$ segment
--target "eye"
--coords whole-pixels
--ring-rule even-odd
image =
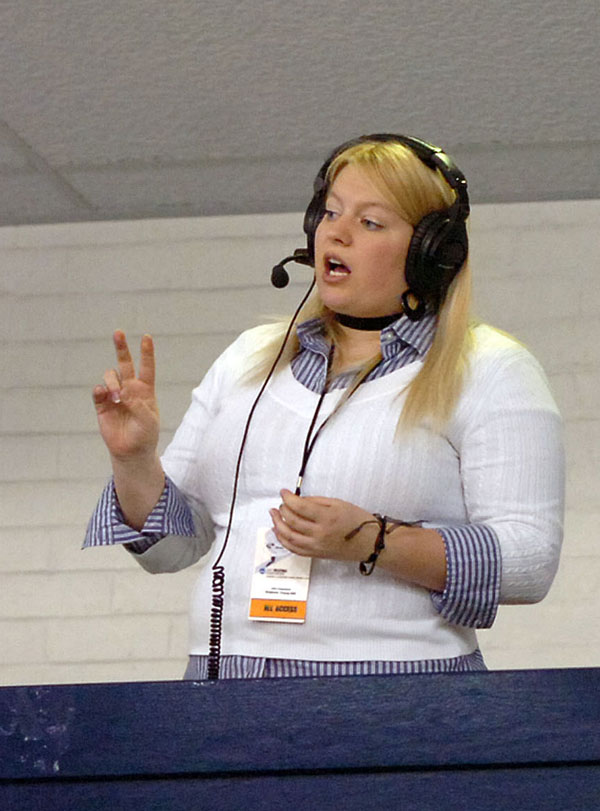
[[[363,218],[362,222],[366,229],[374,231],[379,230],[383,228],[382,224],[369,218]]]
[[[338,214],[334,211],[330,209],[325,209],[324,214],[324,219],[330,221],[334,220]]]

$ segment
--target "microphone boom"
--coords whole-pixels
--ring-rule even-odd
[[[279,288],[285,287],[289,282],[289,275],[285,269],[284,265],[292,261],[300,264],[312,266],[307,249],[299,248],[295,250],[293,255],[287,257],[272,268],[271,275],[271,282],[274,287]]]

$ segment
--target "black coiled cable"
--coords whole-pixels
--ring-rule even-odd
[[[250,410],[244,431],[237,460],[227,528],[221,551],[212,567],[213,574],[212,587],[212,603],[210,617],[208,664],[208,680],[219,680],[225,584],[225,570],[220,564],[228,542],[232,526],[236,500],[243,453],[247,439],[252,418],[259,401],[282,355],[293,326],[301,310],[313,289],[315,283],[314,279],[297,308],[290,322],[277,355],[260,389]]]
[[[208,680],[218,680],[219,676],[221,640],[222,634],[222,622],[224,599],[225,571],[223,566],[213,567],[212,591],[212,604],[210,618],[208,669]]]

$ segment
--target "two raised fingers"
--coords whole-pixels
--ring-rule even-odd
[[[124,332],[120,330],[116,330],[113,336],[118,366],[118,375],[123,383],[130,379],[135,378],[135,367],[129,349]],[[155,367],[154,348],[152,338],[148,333],[142,336],[140,348],[140,358],[138,379],[152,387],[154,386],[155,380]]]
[[[116,330],[113,335],[113,340],[115,348],[117,363],[117,367],[106,371],[103,378],[104,386],[96,386],[93,391],[93,397],[95,405],[101,405],[110,400],[114,403],[120,403],[122,386],[129,381],[135,379],[135,366],[127,342],[125,334],[122,330]],[[150,335],[146,334],[141,338],[139,373],[138,379],[153,389],[155,381],[155,363],[153,342]]]

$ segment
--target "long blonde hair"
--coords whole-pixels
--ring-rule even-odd
[[[463,386],[472,340],[470,325],[471,279],[468,259],[449,287],[438,312],[435,336],[421,369],[409,385],[405,402],[399,418],[399,428],[415,426],[425,418],[441,429],[451,416]],[[439,170],[433,170],[424,165],[411,149],[396,141],[367,141],[351,146],[334,159],[328,169],[326,181],[329,186],[346,165],[361,167],[402,218],[414,227],[426,214],[450,208],[457,194],[450,187]],[[256,380],[264,376],[276,357],[287,324],[282,322],[270,341],[255,354],[247,379]],[[323,320],[327,338],[335,343],[337,338],[336,324],[333,313],[323,304],[316,289],[298,316],[300,322],[317,316]],[[295,332],[290,338],[281,359],[279,369],[294,357],[301,348]],[[366,362],[357,374],[356,382],[367,376],[380,359],[379,355]]]

